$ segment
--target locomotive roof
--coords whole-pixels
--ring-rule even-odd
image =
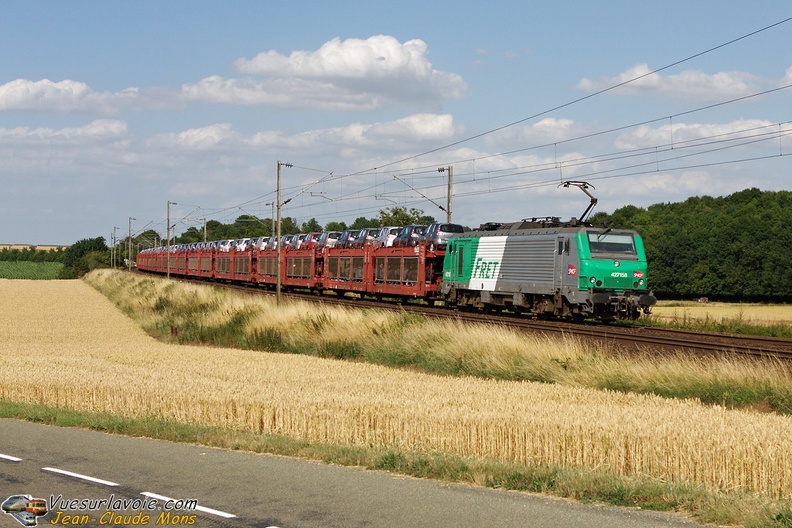
[[[459,234],[454,234],[449,238],[484,237],[514,235],[546,235],[551,234],[577,232],[588,229],[603,230],[604,233],[636,233],[630,229],[616,229],[609,227],[598,227],[589,222],[581,221],[575,218],[563,222],[558,217],[548,217],[543,219],[532,218],[510,223],[489,222],[481,225],[478,229]]]
[[[480,225],[477,231],[494,232],[500,232],[530,229],[544,229],[549,228],[553,229],[589,227],[594,227],[590,222],[583,222],[575,218],[566,221],[562,221],[557,217],[550,217],[538,218],[537,217],[524,219],[520,221],[506,223],[494,222],[489,222]]]

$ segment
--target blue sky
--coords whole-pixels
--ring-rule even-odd
[[[468,225],[538,216],[579,216],[589,203],[579,190],[559,187],[564,180],[589,181],[599,202],[596,211],[680,201],[692,196],[722,196],[750,187],[771,190],[789,189],[792,156],[792,77],[792,20],[750,35],[792,17],[787,1],[739,2],[705,1],[627,2],[493,2],[464,5],[454,2],[211,2],[205,1],[67,2],[5,1],[0,31],[0,243],[70,244],[80,239],[126,233],[131,216],[133,233],[152,228],[164,234],[168,200],[177,234],[205,218],[229,222],[242,214],[271,215],[278,160],[295,165],[283,170],[283,215],[322,223],[377,217],[380,210],[395,206],[421,209],[441,220],[446,218],[446,175],[437,168],[453,167],[453,221]]]

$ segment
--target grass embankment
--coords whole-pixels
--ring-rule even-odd
[[[770,410],[792,415],[792,375],[787,364],[773,360],[731,357],[704,359],[692,356],[657,356],[648,352],[641,357],[620,355],[602,346],[595,346],[570,338],[562,339],[522,334],[505,328],[432,321],[420,316],[382,311],[333,309],[302,303],[288,303],[276,309],[272,298],[231,293],[223,289],[164,281],[153,278],[101,271],[92,273],[86,280],[135,320],[152,336],[177,342],[313,355],[321,357],[362,361],[396,367],[406,367],[439,374],[516,381],[533,381],[655,395],[674,398],[696,398],[705,403]]]
[[[259,297],[232,295],[228,292],[103,271],[89,277],[155,332],[170,334],[170,325],[181,326],[182,303],[195,307],[179,329],[179,338],[192,331],[208,341],[214,331],[228,340],[247,340],[286,350],[364,359],[370,347],[389,363],[415,364],[409,357],[424,356],[418,365],[459,365],[439,369],[450,374],[472,369],[490,377],[505,378],[509,369],[538,373],[555,384],[435,375],[362,363],[234,349],[180,346],[154,341],[81,282],[41,283],[0,281],[0,290],[7,302],[0,306],[0,337],[6,345],[0,352],[5,367],[0,372],[0,414],[213,445],[309,457],[430,477],[650,508],[691,511],[701,521],[759,526],[792,526],[792,418],[775,414],[732,410],[686,401],[592,389],[560,376],[590,363],[597,373],[608,351],[590,350],[575,341],[527,339],[502,330],[468,329],[380,312],[337,311],[303,305],[276,307]],[[437,348],[440,359],[426,359]]]
[[[57,279],[60,275],[63,268],[63,264],[58,262],[41,262],[19,261],[0,261],[0,278],[9,279],[21,279],[44,280]]]

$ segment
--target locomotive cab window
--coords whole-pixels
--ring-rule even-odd
[[[589,245],[592,257],[609,258],[615,255],[623,256],[633,256],[637,258],[636,248],[632,234],[620,234],[596,232],[588,232],[588,237]]]

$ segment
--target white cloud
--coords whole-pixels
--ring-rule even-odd
[[[685,196],[693,196],[711,193],[715,185],[712,177],[708,172],[699,170],[693,170],[674,173],[658,173],[642,176],[625,181],[624,185],[614,186],[602,186],[611,193],[616,194],[620,193],[626,196],[652,199],[656,203],[679,195],[681,190]]]
[[[297,150],[309,148],[315,153],[324,153],[333,152],[341,148],[344,155],[349,156],[358,153],[360,149],[368,149],[376,153],[398,152],[450,141],[460,131],[454,126],[452,115],[416,114],[395,121],[367,124],[355,123],[342,127],[315,130],[291,136],[271,131],[258,133],[250,139],[250,144],[260,147],[277,148],[288,148]]]
[[[643,148],[668,147],[673,146],[677,148],[706,140],[712,142],[720,141],[726,147],[725,141],[743,138],[754,138],[759,139],[777,131],[771,122],[764,120],[739,120],[726,123],[707,124],[701,123],[682,123],[668,124],[657,127],[641,126],[620,135],[615,142],[616,147],[623,150],[631,150]]]
[[[331,40],[315,51],[295,51],[286,56],[271,50],[260,54],[252,59],[238,59],[234,65],[237,71],[250,76],[240,78],[215,75],[182,86],[179,92],[166,88],[130,88],[117,92],[97,92],[85,83],[73,80],[52,81],[48,79],[36,81],[18,79],[0,86],[0,111],[16,111],[113,115],[128,109],[175,109],[190,101],[199,101],[224,104],[257,105],[343,111],[367,111],[383,107],[389,100],[420,107],[437,106],[445,100],[462,98],[468,85],[459,75],[434,69],[427,57],[427,45],[421,40],[412,40],[402,43],[390,36],[379,35],[366,39]],[[251,76],[265,76],[261,80]]]
[[[786,71],[784,76],[779,83],[779,86],[787,86],[792,85],[792,67],[791,67],[786,70]]]
[[[488,145],[504,148],[534,147],[538,145],[546,145],[570,139],[583,133],[581,128],[572,119],[546,118],[527,126],[512,126],[488,135],[486,139]]]
[[[38,81],[33,81],[22,79],[17,79],[0,86],[0,111],[14,110],[19,111],[28,111],[51,112],[63,114],[77,112],[107,115],[118,113],[121,108],[138,104],[140,95],[138,89],[132,87],[117,93],[93,91],[87,84],[72,80],[66,80],[55,82],[45,79]]]
[[[236,70],[242,73],[324,79],[331,78],[391,78],[401,75],[412,78],[425,78],[433,75],[431,65],[425,58],[427,46],[422,40],[416,39],[401,43],[392,36],[380,35],[365,39],[349,39],[341,41],[338,37],[322,45],[316,52],[294,51],[287,57],[273,50],[262,53],[250,60],[238,59],[235,63]]]
[[[630,95],[645,93],[654,93],[666,96],[697,101],[716,101],[749,95],[760,91],[768,82],[757,76],[744,72],[721,72],[710,74],[697,70],[685,70],[678,74],[665,76],[651,71],[647,64],[638,64],[614,77],[602,77],[596,80],[582,78],[576,87],[584,91],[595,92],[632,81],[614,90],[614,92]]]
[[[371,140],[399,140],[411,143],[426,141],[434,142],[451,140],[456,132],[452,115],[416,114],[394,121],[383,123],[375,123],[368,128],[364,136]]]
[[[225,144],[225,145],[234,144],[239,142],[240,136],[229,123],[211,125],[204,127],[186,130],[182,132],[178,133],[165,134],[153,137],[147,143],[151,145],[155,145],[160,148],[164,147],[175,148],[186,150],[210,150]]]
[[[388,100],[420,105],[437,104],[444,100],[461,98],[468,86],[459,75],[434,69],[428,60],[426,43],[417,39],[402,43],[391,36],[380,35],[364,39],[331,40],[315,51],[295,51],[287,56],[272,50],[261,53],[249,60],[240,57],[234,64],[236,71],[243,74],[267,77],[263,82],[249,78],[227,79],[216,76],[208,77],[195,84],[185,84],[181,91],[187,99],[215,102],[245,104],[277,104],[290,107],[370,110],[381,106]]]
[[[266,105],[288,108],[305,108],[331,110],[370,110],[380,106],[380,99],[376,94],[358,93],[345,90],[332,84],[298,79],[271,79],[260,81],[248,78],[225,78],[218,76],[210,76],[194,84],[186,84],[182,86],[182,96],[187,100],[227,104]]]
[[[127,125],[124,121],[103,119],[93,121],[83,127],[65,128],[60,129],[19,127],[8,129],[0,129],[0,145],[6,145],[13,144],[34,147],[43,144],[51,145],[56,144],[64,144],[68,145],[104,143],[124,139],[127,134]]]
[[[92,177],[102,179],[117,174],[129,165],[129,157],[131,142],[125,121],[101,119],[92,121],[82,126],[62,128],[30,127],[0,128],[0,156],[4,161],[0,178],[11,187],[16,187],[34,195],[41,193],[53,196],[63,196],[80,192]]]
[[[35,81],[23,79],[16,79],[0,86],[0,111],[16,111],[67,114],[73,113],[103,115],[115,115],[127,110],[153,109],[158,110],[173,110],[183,106],[174,90],[163,88],[151,88],[144,90],[132,87],[116,92],[96,92],[85,83],[73,80],[65,80],[57,82],[46,79]]]

